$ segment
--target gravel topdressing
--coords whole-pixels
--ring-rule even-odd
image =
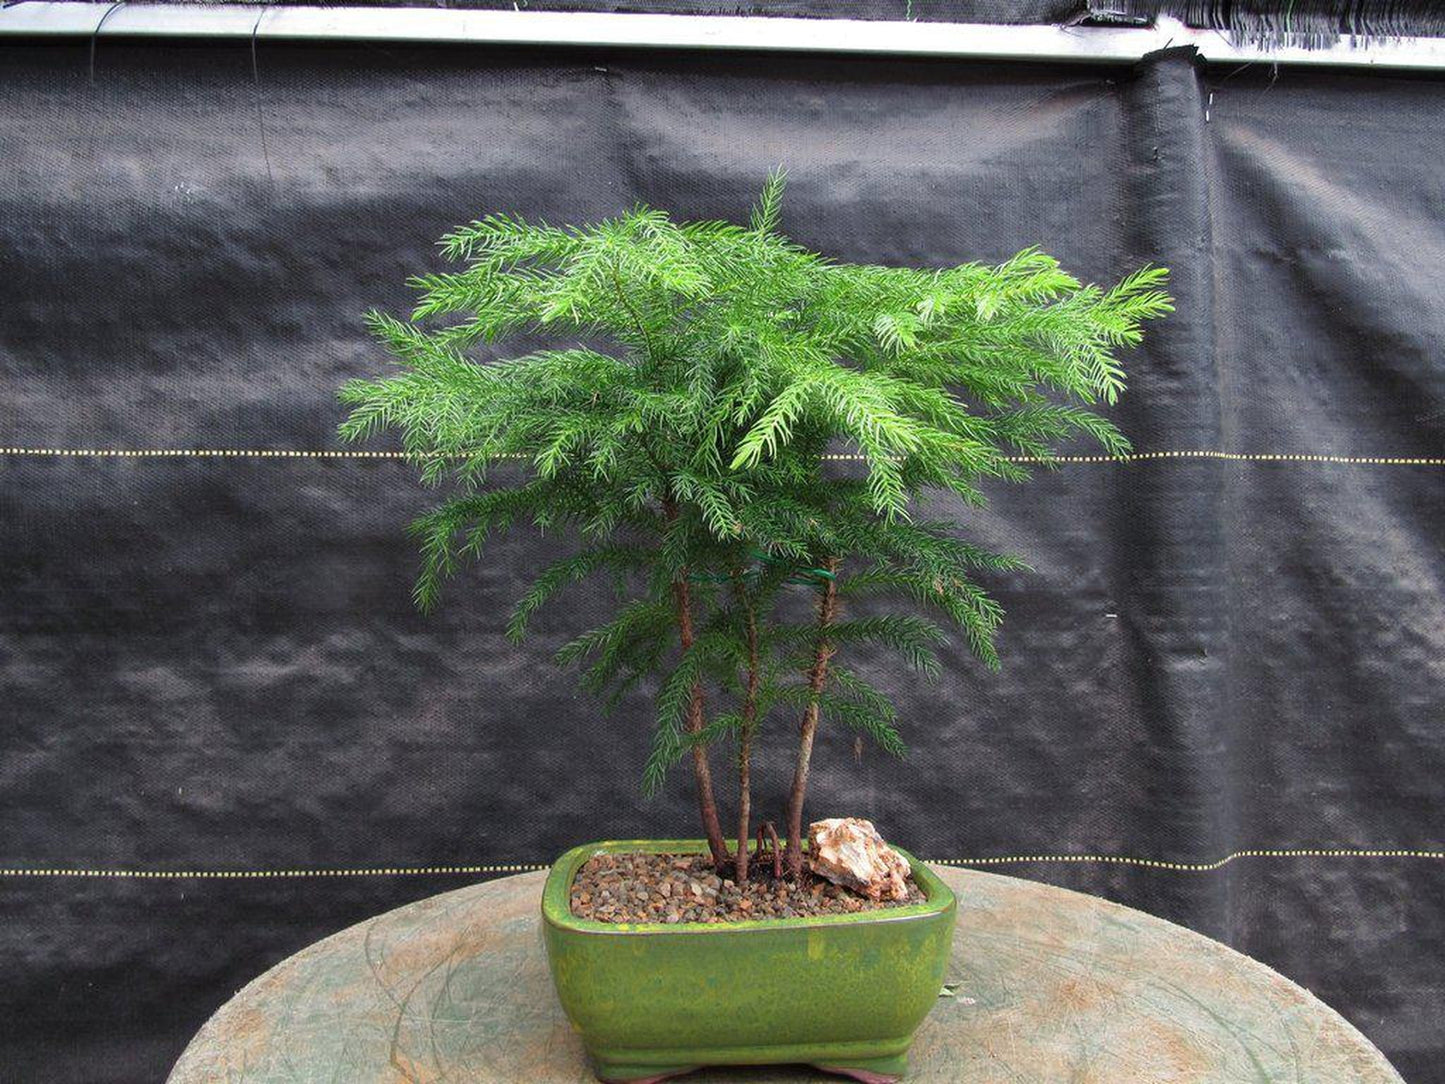
[[[570,905],[573,916],[605,922],[711,923],[852,913],[890,908],[923,902],[926,897],[909,878],[909,900],[877,902],[804,872],[801,882],[773,881],[770,863],[751,870],[749,883],[744,886],[718,876],[708,858],[694,855],[605,853],[593,856],[579,870],[570,889]]]

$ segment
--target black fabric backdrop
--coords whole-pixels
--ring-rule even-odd
[[[643,700],[607,720],[548,663],[549,650],[603,601],[584,592],[518,649],[501,637],[501,616],[523,576],[553,545],[517,536],[455,586],[437,617],[417,616],[408,598],[415,557],[402,525],[430,501],[404,462],[352,458],[65,455],[79,449],[335,450],[336,385],[384,364],[359,327],[367,306],[405,307],[404,275],[436,265],[432,242],[449,226],[491,209],[578,221],[646,200],[686,216],[742,216],[770,165],[792,169],[784,226],[803,242],[844,259],[948,264],[1042,244],[1083,277],[1109,280],[1148,260],[1173,267],[1178,309],[1129,360],[1133,386],[1116,414],[1140,451],[1439,458],[1445,445],[1441,82],[1255,69],[1205,74],[1177,52],[1126,71],[824,58],[262,46],[256,84],[246,46],[100,44],[92,82],[85,45],[8,44],[0,55],[0,493],[0,998],[0,1081],[156,1081],[207,1015],[248,978],[318,937],[369,914],[463,883],[465,875],[142,879],[17,876],[13,870],[262,871],[545,862],[579,839],[673,833],[693,822],[684,779],[650,804],[635,789],[647,741]],[[937,685],[899,689],[912,757],[900,765],[833,734],[821,741],[811,812],[871,815],[889,836],[929,858],[1010,860],[995,868],[1097,893],[1189,925],[1266,961],[1343,1011],[1415,1082],[1445,1081],[1445,863],[1425,857],[1245,857],[1208,872],[1092,861],[1013,861],[1029,855],[1119,856],[1207,864],[1242,849],[1442,847],[1445,461],[1424,465],[1160,455],[1130,463],[1073,463],[1026,486],[996,488],[978,535],[1026,556],[1040,571],[990,581],[1009,612],[999,677],[956,655]],[[762,751],[763,785],[777,795],[784,760],[780,743]]]

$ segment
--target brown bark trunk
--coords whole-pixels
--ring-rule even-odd
[[[757,852],[759,861],[765,852],[766,841],[771,840],[771,855],[774,881],[781,881],[783,877],[782,850],[773,822],[768,821],[760,825],[757,831]]]
[[[700,816],[714,864],[720,871],[726,868],[729,856],[719,817],[713,790],[707,746],[701,742],[695,742],[692,747],[692,754],[696,793]],[[689,586],[685,577],[673,585],[677,604],[680,641],[684,651],[692,646],[694,640]],[[694,683],[686,719],[686,731],[696,736],[705,726],[703,689],[700,681]]]
[[[794,775],[787,808],[787,866],[789,876],[795,879],[801,876],[803,860],[802,845],[802,823],[804,802],[810,767],[811,754],[819,718],[818,698],[826,682],[829,662],[835,650],[826,633],[834,621],[837,609],[836,579],[828,578],[819,603],[818,640],[813,663],[809,671],[810,701],[806,707],[800,729],[800,736]],[[828,571],[836,573],[839,561],[832,557],[826,564]]]
[[[712,784],[709,759],[706,744],[695,742],[692,748],[692,755],[696,797],[701,821],[714,865],[721,874],[730,858],[721,826]],[[694,640],[691,597],[687,569],[683,568],[673,586],[681,647],[685,651],[692,647]],[[700,681],[694,683],[684,726],[689,734],[696,735],[703,730],[705,723],[703,688]],[[670,521],[675,520],[678,514],[675,502],[663,500],[664,516]]]
[[[750,757],[751,735],[744,731],[740,737],[739,758],[739,794],[737,840],[737,850],[735,862],[735,879],[738,884],[747,884],[749,877],[750,798]]]
[[[735,572],[733,582],[735,595],[739,605],[745,612],[748,655],[748,676],[739,737],[739,802],[737,848],[735,878],[738,884],[746,884],[749,877],[750,802],[750,766],[752,739],[756,722],[757,700],[760,679],[756,617],[740,574]]]

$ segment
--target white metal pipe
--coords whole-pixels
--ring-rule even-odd
[[[1445,70],[1445,38],[1404,38],[1358,44],[1345,40],[1327,48],[1261,47],[1233,44],[1221,32],[1191,28],[1169,17],[1146,29],[795,18],[461,10],[457,9],[88,3],[25,0],[0,9],[0,36],[259,39],[266,41],[351,41],[766,51],[1124,65],[1171,46],[1194,46],[1206,63],[1256,63],[1430,71]]]

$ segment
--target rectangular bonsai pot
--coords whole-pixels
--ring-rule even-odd
[[[702,841],[608,841],[568,850],[551,868],[542,901],[543,929],[552,976],[562,1005],[605,1081],[653,1081],[706,1065],[806,1063],[871,1082],[901,1078],[912,1036],[938,997],[950,954],[957,906],[953,892],[924,865],[903,852],[926,899],[922,903],[860,913],[710,924],[606,923],[572,916],[569,889],[580,867],[596,853],[707,853]]]

